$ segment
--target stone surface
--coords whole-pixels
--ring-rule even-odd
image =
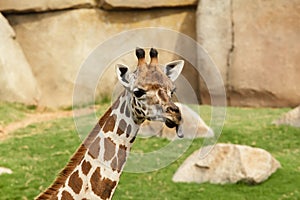
[[[124,8],[144,8],[142,9],[157,7],[171,7],[190,6],[195,5],[197,4],[197,0],[149,0],[145,1],[129,0],[125,1],[119,0],[101,0],[100,3],[101,7],[105,8],[105,9]]]
[[[224,85],[218,83],[220,82],[211,78],[207,78],[212,82],[206,83],[203,78],[200,79],[200,87],[202,102],[205,104],[210,102],[210,95],[206,84],[209,84],[210,89],[219,91],[219,88],[227,85],[227,70],[229,66],[229,56],[231,51],[232,45],[232,33],[231,10],[231,0],[225,0],[221,1],[215,0],[201,0],[198,5],[197,12],[196,31],[197,29],[197,40],[201,45],[207,52],[219,70],[224,83]],[[202,66],[202,77],[209,77],[212,73],[213,78],[215,76],[213,70],[212,63],[205,58],[202,51],[198,51],[198,58],[197,62],[199,66]]]
[[[288,112],[278,119],[274,121],[273,120],[273,124],[280,125],[289,125],[295,127],[300,127],[300,106],[297,107],[292,110]]]
[[[298,46],[300,39],[300,5],[299,0],[284,1],[280,0],[269,1],[253,0],[237,0],[215,1],[204,0],[199,2],[197,18],[197,35],[198,40],[208,51],[219,68],[224,80],[227,90],[228,104],[234,106],[268,106],[272,107],[293,106],[299,105],[300,99],[300,81],[299,77],[300,71],[300,50]],[[201,86],[202,102],[210,102],[210,98],[203,82]],[[201,55],[198,55],[199,64],[206,64],[206,60],[202,61]],[[210,87],[220,87],[212,82]],[[209,70],[205,74],[210,74]]]
[[[52,10],[58,10],[72,8],[87,7],[91,7],[96,6],[96,1],[94,0],[37,0],[21,0],[23,1],[15,0],[3,0],[1,1],[0,2],[0,11],[9,12],[36,12]]]
[[[5,174],[12,174],[13,173],[11,169],[3,167],[0,167],[0,175]]]
[[[233,0],[234,39],[234,50],[232,56],[232,63],[229,69],[230,91],[230,105],[268,106],[278,107],[285,106],[295,106],[299,105],[300,99],[300,81],[299,77],[300,71],[300,51],[299,47],[300,35],[300,4],[299,0],[284,1],[280,0],[271,1],[251,0],[241,1]]]
[[[74,83],[79,69],[83,62],[95,47],[116,34],[129,29],[148,27],[163,27],[179,31],[195,39],[195,27],[190,25],[195,23],[195,16],[194,9],[184,9],[149,10],[144,12],[134,11],[108,12],[97,9],[79,9],[49,13],[18,15],[8,15],[7,17],[17,34],[17,39],[23,49],[41,88],[42,94],[40,104],[52,107],[65,106],[71,106]],[[105,67],[110,67],[101,78],[97,79],[99,86],[95,95],[106,95],[110,96],[113,92],[116,83],[116,79],[114,69],[114,63],[119,62],[132,66],[136,64],[136,59],[134,54],[134,50],[138,44],[133,44],[132,51],[125,55],[115,58],[110,66],[102,66],[96,58],[91,64],[91,69]],[[89,90],[91,82],[87,76],[87,82],[83,83],[80,97],[85,98],[85,90]],[[101,52],[100,57],[116,48],[124,48],[126,44],[126,40],[121,44],[111,44],[111,49],[106,52]],[[197,83],[196,78],[190,75],[189,79]],[[158,42],[164,42],[165,38],[157,38]],[[172,42],[177,45],[176,41],[166,41]],[[145,34],[144,38],[148,38]]]
[[[181,114],[182,112],[183,124],[183,128],[184,138],[189,139],[208,137],[213,137],[214,133],[212,129],[208,126],[206,124],[197,113],[186,105],[179,103],[174,103],[180,108]],[[169,139],[170,140],[176,139],[179,137],[177,137],[175,128],[168,128],[164,123],[160,122],[145,121],[142,125],[138,134],[143,137],[156,136]]]
[[[27,61],[25,57],[21,48],[18,43],[15,39],[15,32],[10,26],[6,19],[0,14],[0,77],[0,99],[3,101],[20,102],[28,104],[36,104],[39,98],[39,92],[38,88],[37,83],[32,73],[30,66]]]
[[[207,182],[217,184],[244,182],[251,184],[258,184],[268,179],[277,169],[281,167],[280,163],[269,153],[263,149],[246,146],[229,144],[216,144],[211,152],[204,158],[200,159],[199,157],[201,149],[198,150],[188,157],[173,176],[173,181],[178,182],[191,182],[202,183]]]

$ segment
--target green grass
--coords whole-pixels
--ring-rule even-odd
[[[247,185],[242,183],[223,185],[173,183],[171,179],[173,175],[182,162],[194,151],[201,147],[203,140],[199,139],[194,140],[182,157],[166,167],[150,173],[123,173],[119,185],[113,199],[155,199],[159,200],[170,199],[238,199],[262,199],[279,199],[300,199],[300,129],[284,126],[275,126],[271,124],[272,120],[276,119],[289,109],[263,109],[241,108],[228,108],[226,120],[221,137],[217,142],[241,144],[262,148],[270,152],[283,166],[266,181],[258,185]],[[27,199],[32,199],[44,189],[49,186],[57,174],[61,170],[80,143],[72,118],[65,118],[31,125],[15,132],[7,140],[0,142],[0,165],[14,170],[12,175],[0,175],[0,200]],[[0,118],[2,123],[6,124],[23,118],[26,113],[35,111],[27,107],[17,104],[0,103]],[[137,152],[150,152],[169,143],[166,139],[152,138],[147,139],[137,138],[132,151]],[[204,106],[200,110],[206,122],[210,119],[210,107]],[[107,103],[99,109],[100,115],[108,107]]]
[[[21,104],[16,103],[12,103],[0,102],[0,125],[3,126],[15,121],[25,118],[26,114],[33,113],[36,109],[36,107],[34,106],[28,105],[30,106],[25,106]]]

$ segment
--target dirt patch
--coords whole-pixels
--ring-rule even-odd
[[[32,124],[44,122],[62,118],[71,117],[73,116],[73,112],[72,110],[70,111],[65,111],[45,112],[40,112],[32,114],[27,114],[25,118],[25,119],[11,123],[4,127],[0,127],[0,140],[2,140],[6,139],[9,135],[11,133],[19,129],[24,128]],[[90,108],[79,109],[81,110],[76,110],[76,116],[81,116],[90,114],[96,111],[96,107],[88,107]]]

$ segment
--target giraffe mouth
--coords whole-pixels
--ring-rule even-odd
[[[178,125],[173,121],[169,119],[166,119],[165,123],[167,127],[172,128],[173,128]]]
[[[167,127],[172,128],[176,127],[176,133],[179,138],[183,138],[184,136],[182,128],[182,125],[180,124],[178,124],[173,121],[169,119],[166,119],[165,124]]]

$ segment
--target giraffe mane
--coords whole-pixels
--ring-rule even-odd
[[[86,153],[87,149],[85,145],[83,144],[81,144],[81,145],[71,159],[67,165],[59,174],[59,175],[51,186],[42,194],[38,197],[36,198],[37,200],[42,199],[51,199],[52,196],[57,194],[58,193],[58,189],[63,185],[64,185],[66,180],[71,173],[82,160],[85,153]]]

